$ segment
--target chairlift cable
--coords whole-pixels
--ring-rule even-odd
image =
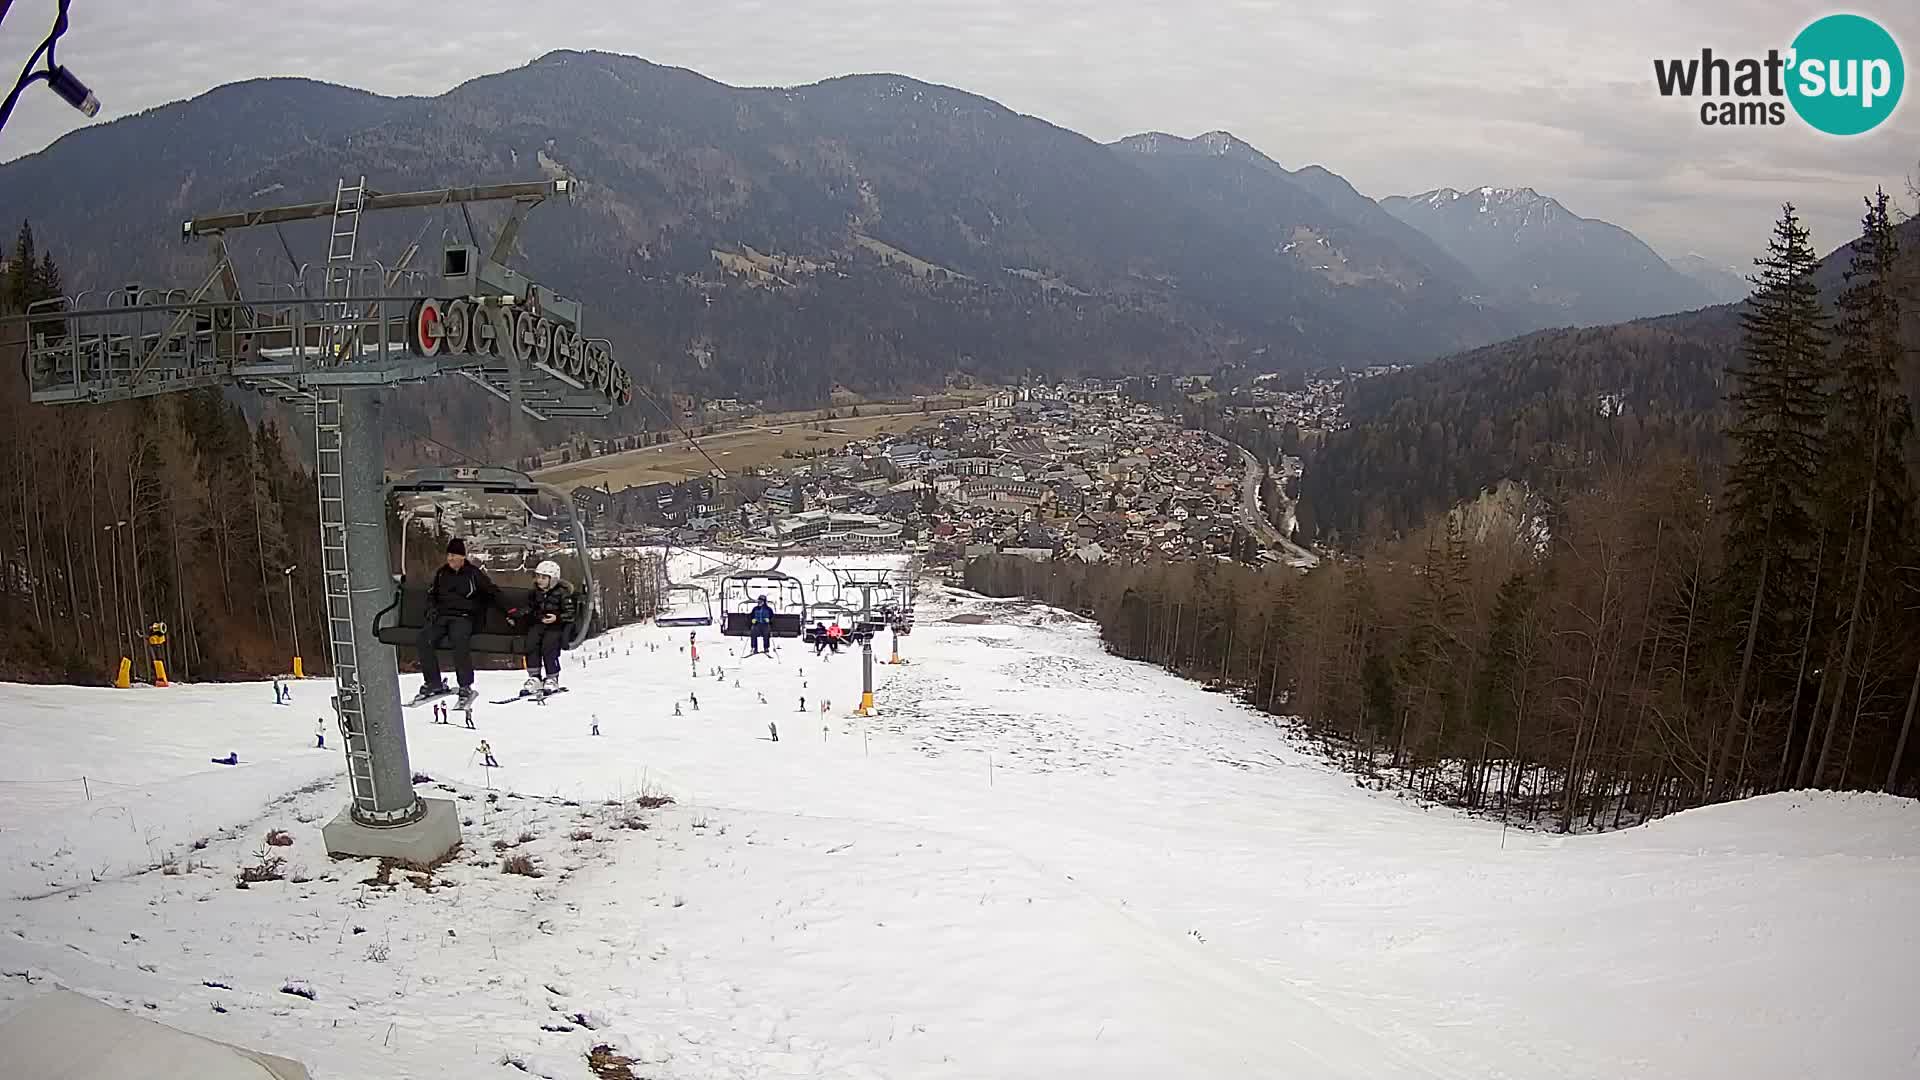
[[[478,466],[483,466],[487,463],[451,445],[406,424],[397,425],[405,431],[453,453],[467,463]]]
[[[695,436],[672,416],[671,411],[664,408],[645,387],[636,382],[635,389],[671,426],[687,439],[688,443],[706,460],[715,471],[725,474],[726,470],[700,445]],[[779,553],[769,571],[777,570],[790,544],[783,542],[778,549]],[[776,520],[773,526],[776,537],[783,540]]]
[[[705,554],[697,549],[681,545],[682,553],[702,560],[722,569],[730,571],[739,571],[742,567],[736,562],[728,562]],[[666,557],[670,561],[673,544],[669,536],[665,541]],[[677,584],[671,581],[670,564],[667,572],[670,585]]]
[[[634,388],[676,430],[687,439],[688,443],[716,470],[724,474],[726,470],[700,445],[695,437],[672,416],[670,410],[665,409],[644,386],[636,381]]]

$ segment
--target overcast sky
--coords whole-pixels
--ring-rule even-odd
[[[1802,25],[1833,9],[1876,17],[1904,45],[1910,69],[1920,56],[1920,2],[1887,0],[1836,9],[1778,0],[1618,0],[1270,2],[1266,0],[707,0],[697,4],[651,0],[299,0],[76,0],[57,57],[97,91],[104,120],[195,95],[222,83],[268,75],[299,75],[391,94],[434,95],[475,76],[520,65],[553,48],[606,49],[691,68],[732,85],[789,85],[852,72],[893,72],[971,90],[1105,142],[1144,129],[1187,135],[1229,129],[1289,168],[1322,163],[1374,198],[1447,186],[1533,186],[1581,214],[1625,225],[1668,257],[1694,251],[1744,267],[1761,246],[1780,201],[1802,205],[1823,251],[1852,237],[1862,195],[1879,183],[1898,193],[1920,157],[1920,89],[1910,87],[1896,116],[1869,135],[1835,140],[1803,127],[1703,128],[1695,105],[1654,92],[1652,58],[1696,55],[1704,45],[1737,57],[1786,47]],[[83,119],[39,85],[28,90],[0,138],[0,161],[38,150]],[[50,26],[55,0],[16,0],[0,29],[0,57],[13,72]]]

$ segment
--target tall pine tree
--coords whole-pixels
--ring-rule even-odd
[[[1839,579],[1848,595],[1840,637],[1839,663],[1825,676],[1834,681],[1821,751],[1812,777],[1816,787],[1827,774],[1856,656],[1871,653],[1871,635],[1880,597],[1867,594],[1869,580],[1886,582],[1901,561],[1912,497],[1905,454],[1913,423],[1899,373],[1902,349],[1900,304],[1893,285],[1898,263],[1898,241],[1884,190],[1868,201],[1860,238],[1853,242],[1844,288],[1839,298],[1838,354],[1826,424],[1823,490],[1828,499],[1827,522],[1834,527],[1851,521],[1845,545],[1837,545],[1844,561]]]
[[[35,299],[55,298],[62,295],[64,288],[63,278],[49,251],[42,254],[38,265],[33,276]]]
[[[1449,515],[1446,521],[1431,527],[1422,562],[1416,573],[1420,584],[1408,610],[1409,634],[1395,674],[1404,693],[1396,765],[1411,759],[1419,763],[1423,750],[1438,754],[1444,733],[1462,708],[1461,681],[1464,676],[1460,632],[1466,613],[1465,589],[1467,572],[1464,545],[1458,515]]]
[[[1743,365],[1731,372],[1734,384],[1729,396],[1736,417],[1729,433],[1735,452],[1726,477],[1727,540],[1722,592],[1730,609],[1742,614],[1733,701],[1709,775],[1708,795],[1729,790],[1731,752],[1748,720],[1749,700],[1764,703],[1780,695],[1779,659],[1792,651],[1792,626],[1809,601],[1816,554],[1820,443],[1826,410],[1823,380],[1828,321],[1812,276],[1818,260],[1793,206],[1787,203],[1753,277],[1754,292],[1742,313]]]
[[[37,288],[40,265],[37,259],[33,232],[29,222],[22,221],[8,266],[4,286],[6,305],[15,310],[24,310],[27,304],[39,298]]]

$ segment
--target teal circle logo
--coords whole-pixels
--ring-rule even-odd
[[[1817,20],[1803,29],[1793,41],[1787,93],[1795,112],[1812,127],[1829,135],[1851,136],[1870,131],[1892,115],[1904,87],[1904,66],[1900,50],[1891,35],[1873,20],[1854,14],[1833,14]]]

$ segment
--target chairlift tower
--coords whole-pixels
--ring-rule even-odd
[[[451,801],[421,799],[413,789],[394,651],[377,640],[377,618],[392,605],[382,444],[382,390],[450,375],[466,378],[532,419],[605,416],[632,399],[632,379],[612,358],[609,342],[581,333],[580,306],[503,265],[527,212],[552,197],[571,198],[570,179],[380,194],[360,179],[339,181],[332,200],[204,216],[181,225],[182,240],[207,242],[212,267],[197,287],[162,289],[133,285],[37,303],[15,319],[27,325],[26,369],[32,401],[47,404],[98,404],[202,388],[234,386],[255,390],[313,418],[327,633],[337,690],[334,700],[346,753],[352,803],[323,831],[330,853],[430,862],[460,842],[459,822]],[[366,213],[450,207],[489,201],[511,202],[511,212],[484,254],[468,218],[470,244],[445,247],[437,275],[414,267],[419,238],[390,267],[363,256],[359,231]],[[331,222],[326,262],[296,269],[295,281],[243,290],[225,239],[234,230],[323,218]]]
[[[842,568],[834,570],[840,590],[855,589],[860,592],[862,601],[860,630],[863,684],[862,700],[855,714],[863,717],[871,715],[874,707],[873,658],[872,641],[874,630],[872,618],[872,598],[875,591],[883,589],[898,593],[898,588],[894,581],[894,571],[887,568]]]

